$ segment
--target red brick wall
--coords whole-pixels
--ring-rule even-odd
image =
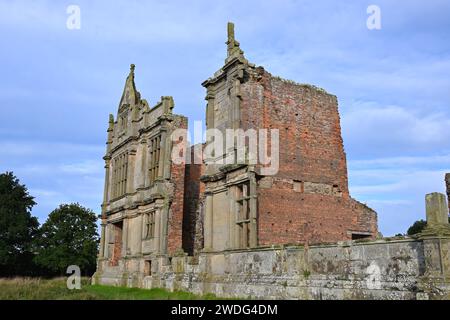
[[[374,236],[377,232],[376,217],[373,211],[353,199],[320,194],[307,194],[294,191],[291,184],[276,181],[271,188],[259,188],[259,194],[258,203],[259,245],[295,243],[313,243],[334,242],[342,240],[351,240],[351,235],[347,231],[371,232]]]
[[[243,129],[254,128],[269,128],[279,129],[280,139],[280,169],[277,176],[293,178],[302,181],[311,181],[338,185],[342,192],[348,193],[346,158],[342,142],[339,116],[336,97],[318,90],[310,86],[302,86],[273,77],[261,68],[257,68],[262,76],[259,81],[251,79],[241,86],[242,100],[241,104],[242,116],[242,125]]]
[[[258,188],[258,233],[260,245],[285,243],[312,242],[331,242],[349,239],[348,231],[371,232],[374,237],[377,232],[376,215],[373,211],[349,197],[346,160],[341,134],[340,121],[336,97],[312,86],[300,85],[274,77],[262,68],[256,68],[258,74],[250,75],[247,81],[241,85],[241,124],[244,129],[274,128],[279,129],[280,139],[280,167],[276,177],[287,181],[274,183],[271,188]],[[293,190],[292,180],[318,183],[336,187],[342,196],[297,192]]]
[[[173,254],[182,249],[182,234],[183,216],[184,194],[184,188],[185,166],[184,164],[179,164],[171,163],[171,179],[174,189],[173,196],[169,212],[168,231],[167,239],[168,243],[168,253]],[[178,128],[187,129],[187,118],[182,116],[175,116],[171,125],[173,130]],[[186,143],[184,141],[179,143]]]

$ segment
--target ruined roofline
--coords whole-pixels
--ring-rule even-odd
[[[257,66],[246,59],[243,52],[240,47],[240,43],[235,39],[234,23],[228,21],[227,30],[227,42],[224,43],[227,45],[227,57],[225,60],[225,64],[209,78],[202,82],[202,86],[205,87],[210,84],[217,82],[221,78],[226,75],[226,70],[231,66],[235,64],[236,62],[242,64],[246,67],[256,70],[262,70],[268,74],[274,79],[290,84],[310,89],[324,94],[333,97],[337,99],[337,96],[327,91],[323,88],[312,84],[303,83],[299,83],[293,80],[283,78],[279,76],[274,76],[263,67],[261,66]]]
[[[334,94],[328,92],[328,91],[321,87],[311,84],[303,83],[299,83],[293,80],[283,78],[279,76],[275,76],[271,74],[268,72],[271,76],[272,78],[283,82],[286,83],[310,89],[324,94],[329,96],[337,98],[338,97]]]

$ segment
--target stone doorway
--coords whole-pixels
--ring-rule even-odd
[[[121,257],[122,249],[122,238],[123,222],[121,221],[113,224],[114,235],[114,239],[113,252],[111,262],[111,266],[116,266],[118,265],[118,261]]]

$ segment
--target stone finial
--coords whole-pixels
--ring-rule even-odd
[[[228,42],[234,42],[235,40],[234,27],[234,23],[230,22],[228,22],[227,26]]]
[[[134,64],[130,64],[130,73],[134,74],[135,66]]]
[[[226,43],[227,45],[227,59],[233,57],[238,56],[242,56],[244,52],[240,49],[239,45],[240,45],[238,41],[236,41],[235,36],[234,27],[234,23],[230,22],[228,22],[227,28],[228,38]]]
[[[114,118],[113,114],[109,114],[109,124],[108,129],[110,129],[114,127]]]
[[[161,98],[163,110],[164,114],[171,114],[174,107],[174,100],[172,96],[162,96]]]
[[[448,210],[446,198],[444,194],[435,192],[425,195],[426,208],[426,212],[427,226],[421,235],[441,235],[450,236],[450,225],[448,219]]]

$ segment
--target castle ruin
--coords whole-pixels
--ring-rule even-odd
[[[187,129],[187,118],[174,113],[173,97],[163,97],[152,108],[136,89],[134,81],[135,67],[131,65],[115,119],[110,115],[105,163],[105,182],[101,221],[101,240],[97,271],[93,278],[95,283],[188,290],[197,293],[213,292],[219,296],[273,298],[417,298],[417,293],[433,297],[447,291],[449,264],[440,264],[439,289],[433,284],[424,289],[417,289],[420,275],[425,275],[424,243],[432,243],[433,231],[423,240],[411,239],[389,242],[377,239],[377,217],[374,211],[351,197],[348,188],[346,157],[342,141],[337,97],[315,86],[299,84],[273,76],[263,68],[248,62],[235,38],[233,24],[228,23],[227,55],[224,64],[213,76],[202,83],[206,90],[206,128],[216,130],[226,136],[229,129],[246,133],[263,129],[277,129],[279,140],[279,164],[276,172],[268,173],[265,164],[224,160],[238,158],[240,152],[249,157],[252,146],[244,136],[244,146],[237,146],[236,137],[219,153],[203,154],[211,138],[201,145],[189,146],[185,138],[173,140],[174,133],[181,129]],[[175,163],[172,152],[179,149],[190,158],[200,158],[200,162]],[[391,283],[398,273],[405,275],[393,291]],[[439,246],[450,249],[450,241],[439,238]]]

